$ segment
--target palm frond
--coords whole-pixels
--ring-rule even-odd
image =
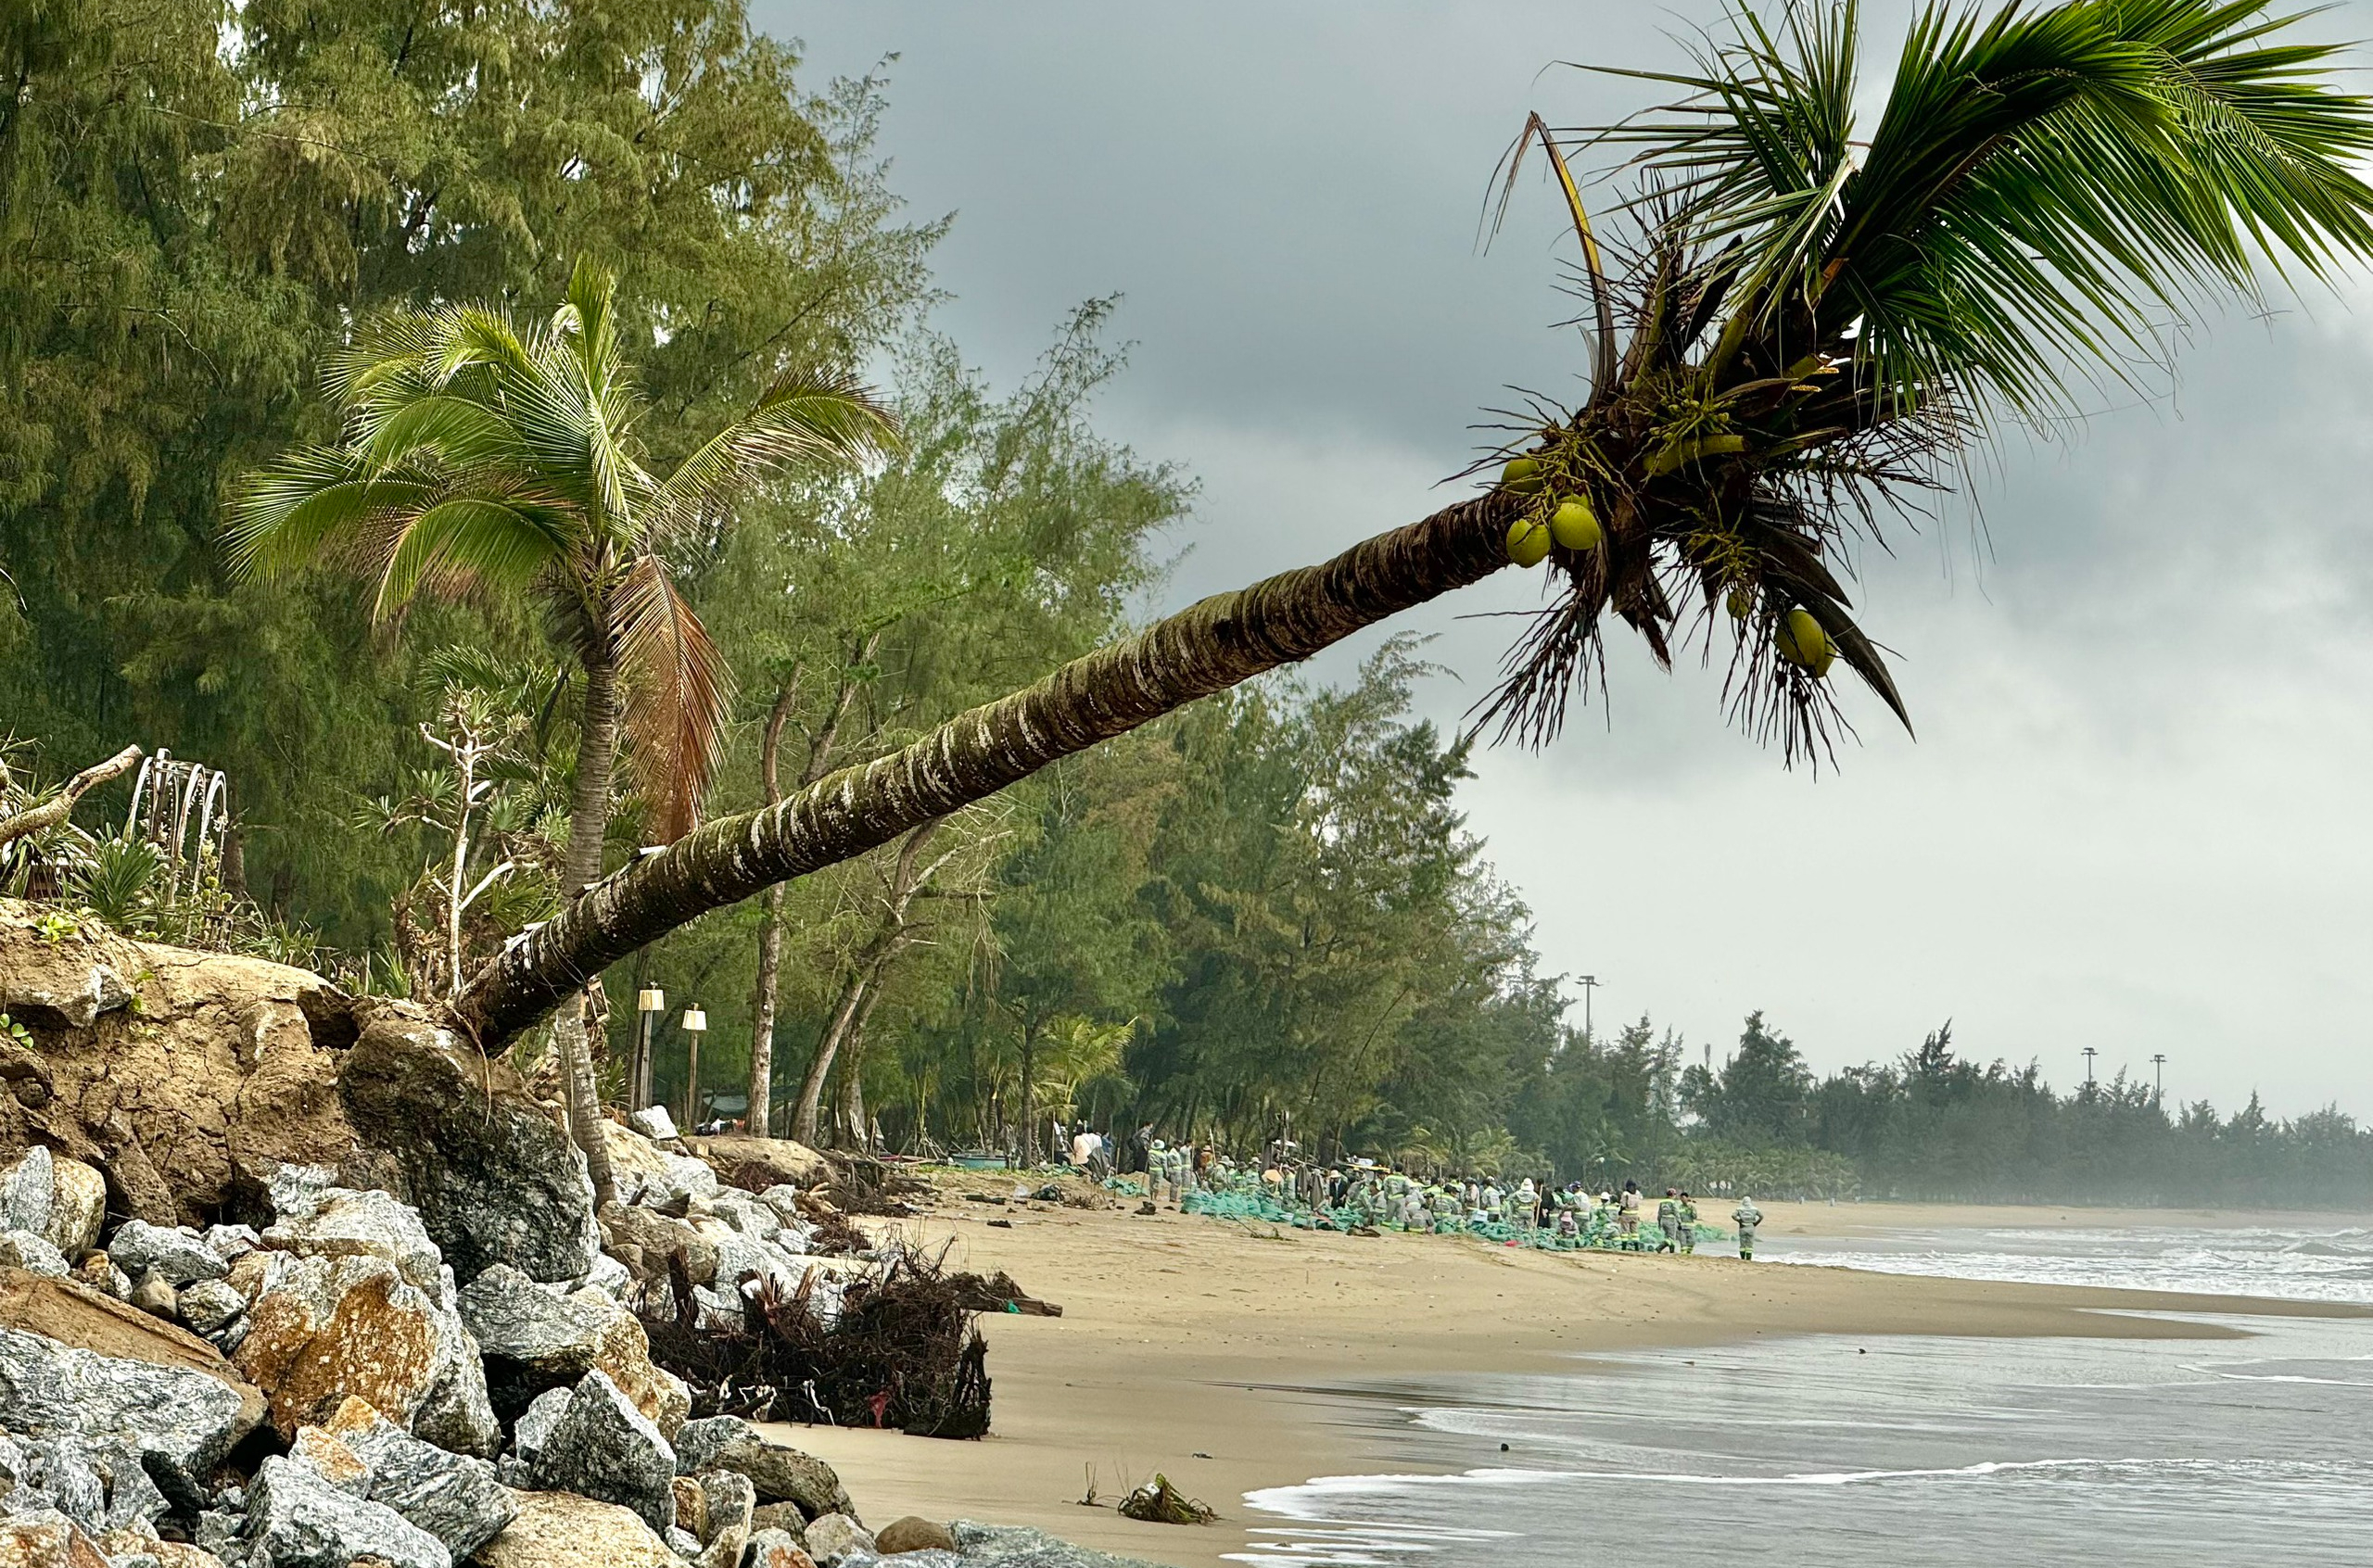
[[[1729,37],[1705,43],[1689,72],[1626,72],[1681,91],[1662,108],[1592,132],[1636,187],[1615,209],[1631,226],[1621,279],[1622,372],[1577,411],[1531,410],[1504,455],[1532,459],[1527,514],[1544,523],[1562,499],[1586,499],[1605,529],[1602,544],[1551,554],[1560,593],[1516,647],[1481,718],[1536,744],[1558,732],[1568,698],[1596,678],[1605,616],[1627,622],[1662,663],[1694,602],[1710,655],[1723,606],[1732,612],[1731,703],[1743,722],[1799,755],[1819,756],[1845,723],[1821,673],[1838,658],[1909,724],[1882,650],[1855,624],[1840,576],[1851,539],[1875,539],[1957,474],[1997,418],[2063,418],[2087,386],[2134,381],[2164,360],[2171,332],[2214,300],[2252,297],[2264,273],[2316,276],[2373,253],[2373,194],[2355,170],[2373,149],[2373,104],[2334,88],[2335,48],[2288,35],[2303,18],[2252,0],[2061,0],[2061,4],[1929,5],[1914,18],[1867,145],[1854,126],[1860,9],[1850,0],[1798,0],[1737,14]],[[1798,611],[1821,629],[1815,658],[1780,630]]]
[[[704,627],[676,589],[664,563],[648,553],[634,560],[612,597],[626,696],[624,718],[629,755],[658,841],[672,841],[697,824],[702,800],[714,772],[733,695],[730,667]]]
[[[852,377],[794,367],[779,374],[749,411],[703,444],[663,483],[654,487],[644,511],[652,527],[681,532],[707,521],[753,482],[768,474],[803,463],[856,464],[899,446],[897,421],[870,388]]]

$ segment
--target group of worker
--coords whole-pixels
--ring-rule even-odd
[[[1331,1168],[1301,1159],[1296,1145],[1283,1137],[1272,1141],[1257,1171],[1241,1169],[1210,1144],[1167,1143],[1142,1126],[1116,1149],[1111,1139],[1084,1127],[1070,1130],[1055,1124],[1053,1144],[1075,1168],[1098,1178],[1118,1174],[1141,1176],[1148,1201],[1181,1207],[1198,1193],[1258,1192],[1278,1209],[1305,1216],[1313,1226],[1342,1230],[1363,1225],[1441,1233],[1478,1232],[1536,1237],[1535,1244],[1689,1254],[1695,1250],[1698,1211],[1692,1194],[1669,1185],[1654,1209],[1654,1231],[1641,1228],[1645,1200],[1636,1180],[1594,1195],[1578,1180],[1558,1187],[1525,1176],[1507,1185],[1489,1175],[1429,1182],[1364,1162]],[[1741,1259],[1752,1260],[1762,1215],[1751,1196],[1743,1196],[1731,1213]]]

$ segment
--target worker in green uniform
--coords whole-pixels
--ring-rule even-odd
[[[1751,1196],[1743,1195],[1732,1217],[1737,1228],[1739,1256],[1742,1260],[1751,1261],[1753,1258],[1757,1229],[1763,1218]]]

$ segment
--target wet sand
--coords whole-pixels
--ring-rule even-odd
[[[1328,1391],[1330,1385],[1421,1373],[1546,1371],[1576,1353],[1809,1333],[2005,1336],[2232,1337],[2231,1328],[2127,1315],[2161,1311],[2355,1316],[2360,1309],[2239,1298],[1945,1280],[1699,1257],[1543,1253],[1447,1237],[1301,1232],[1163,1213],[969,1205],[959,1195],[979,1182],[954,1184],[932,1216],[888,1226],[928,1246],[947,1246],[952,1266],[1010,1273],[1027,1292],[1063,1307],[1061,1319],[998,1315],[986,1323],[994,1401],[991,1436],[961,1444],[882,1433],[798,1427],[781,1435],[836,1464],[869,1524],[906,1514],[1032,1524],[1107,1550],[1200,1568],[1244,1546],[1242,1493],[1318,1475],[1406,1468],[1393,1454],[1398,1418]],[[2199,1211],[1763,1204],[1766,1235],[1847,1235],[1901,1228],[2244,1224],[2252,1217]],[[1220,1511],[1221,1524],[1203,1529],[1126,1521],[1110,1505],[1156,1471]]]

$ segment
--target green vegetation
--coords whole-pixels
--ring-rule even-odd
[[[1553,734],[1615,616],[1667,659],[1694,598],[1733,643],[1737,713],[1800,754],[1826,743],[1836,659],[1902,712],[1878,650],[1848,616],[1837,547],[1906,491],[1950,483],[1996,418],[2050,418],[2085,377],[2116,376],[2181,304],[2247,294],[2265,258],[2310,272],[2368,248],[2367,113],[2251,6],[2090,0],[1918,25],[1876,125],[1856,131],[1856,9],[1815,5],[1711,47],[1675,107],[1613,133],[1647,183],[1605,248],[1567,180],[1598,330],[1585,406],[1536,411],[1508,443],[1498,487],[1307,569],[1135,628],[1192,482],[1098,431],[1094,399],[1122,369],[1105,299],[1082,303],[1022,386],[993,387],[928,326],[935,224],[903,214],[877,143],[881,82],[807,85],[785,45],[752,34],[740,0],[510,0],[426,9],[401,0],[93,0],[0,18],[0,715],[40,752],[6,754],[0,813],[21,819],[63,797],[41,784],[132,742],[224,770],[235,828],[180,890],[147,845],[121,838],[126,780],[0,844],[0,888],[43,895],[58,941],[88,921],[327,966],[353,985],[447,1003],[482,1043],[557,1072],[579,1129],[635,1075],[633,995],[654,987],[707,1012],[701,1103],[819,1139],[1014,1146],[1079,1116],[1255,1144],[1288,1122],[1305,1144],[1452,1168],[1670,1172],[1812,1188],[1919,1189],[1923,1147],[1971,1192],[2083,1185],[2084,1118],[2109,1105],[2153,1138],[2124,1086],[2062,1102],[2011,1069],[1876,1069],[1814,1086],[1758,1026],[1721,1080],[1692,1081],[1643,1024],[1606,1043],[1572,1034],[1528,923],[1453,806],[1471,745],[1412,716],[1420,649],[1393,640],[1338,689],[1267,674],[1516,560],[1556,585],[1486,713],[1519,737]],[[672,1006],[648,1069],[659,1098],[688,1095]],[[2325,1122],[2258,1140],[2360,1149]],[[2185,1118],[2170,1148],[2240,1138]],[[2243,1160],[2214,1182],[2278,1181]]]

